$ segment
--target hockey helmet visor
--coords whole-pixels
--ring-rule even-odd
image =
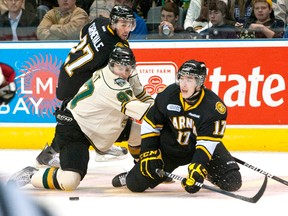
[[[197,79],[196,80],[198,86],[202,86],[204,84],[206,77],[207,73],[207,69],[205,63],[203,62],[199,62],[195,60],[190,60],[188,61],[187,61],[182,65],[178,71],[177,76],[177,80],[178,82],[182,75],[183,76],[193,76]]]
[[[116,47],[112,52],[110,55],[109,62],[110,66],[112,66],[115,64],[116,64],[127,67],[128,66],[130,66],[131,70],[134,70],[136,67],[136,62],[135,57],[131,49],[127,47]]]
[[[122,5],[117,5],[115,6],[114,6],[110,14],[110,18],[111,24],[118,24],[122,26],[126,27],[126,26],[131,28],[131,32],[132,31],[134,30],[136,26],[136,22],[135,17],[133,11],[130,7]]]

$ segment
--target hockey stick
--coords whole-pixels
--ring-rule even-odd
[[[268,177],[288,186],[288,181],[285,181],[285,180],[271,174],[261,169],[247,163],[237,158],[233,157],[236,162],[255,171],[267,176]]]
[[[213,187],[197,182],[196,185],[206,189],[212,191],[225,195],[231,197],[248,202],[252,203],[256,203],[262,196],[264,193],[266,189],[267,183],[267,177],[266,175],[263,183],[257,194],[250,198],[251,197],[247,197],[240,195],[236,194]],[[156,169],[156,173],[161,177],[166,176],[177,180],[182,181],[184,178],[178,175],[172,174],[160,169]]]

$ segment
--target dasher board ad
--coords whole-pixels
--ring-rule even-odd
[[[205,62],[208,69],[205,86],[211,89],[223,99],[228,109],[228,115],[227,124],[232,125],[276,125],[281,126],[288,125],[287,104],[287,77],[288,63],[287,58],[288,48],[287,41],[273,40],[257,41],[251,40],[245,41],[241,40],[225,41],[199,41],[153,41],[129,42],[137,60],[137,69],[141,81],[147,91],[154,97],[168,85],[175,82],[177,71],[185,61],[193,59]],[[15,70],[16,76],[17,93],[9,105],[0,107],[0,126],[22,124],[55,124],[53,113],[61,103],[56,97],[55,92],[60,68],[72,47],[78,42],[66,42],[4,43],[0,43],[0,62],[7,64]]]

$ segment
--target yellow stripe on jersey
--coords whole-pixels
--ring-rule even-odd
[[[149,96],[147,96],[143,98],[138,99],[141,100],[139,101],[145,102],[149,101],[153,101],[153,98]],[[149,102],[151,103],[153,102]]]
[[[128,102],[124,102],[120,105],[122,106],[121,111],[124,115],[126,111],[126,106]]]
[[[143,90],[140,94],[136,95],[136,98],[139,99],[145,95],[146,93],[145,89],[143,89]]]
[[[146,115],[144,118],[144,121],[148,122],[146,123],[148,124],[155,129],[156,128],[162,129],[163,127],[163,125],[154,125],[147,117]]]
[[[149,133],[141,135],[142,140],[143,139],[147,138],[160,136],[160,134],[158,133]]]
[[[202,101],[205,95],[205,92],[203,88],[201,91],[200,99],[199,97],[199,99],[196,104],[195,104],[192,106],[190,105],[186,102],[185,101],[182,96],[181,92],[180,91],[179,98],[180,100],[183,108],[184,110],[185,111],[186,111],[196,108]]]
[[[115,35],[115,34],[111,27],[109,26],[111,25],[107,25],[107,28],[109,32],[113,35]]]
[[[144,120],[142,123],[141,130],[141,138],[143,139],[152,137],[156,137],[160,136],[160,132],[163,127],[163,125],[156,125],[159,127],[156,127],[145,115]]]
[[[140,94],[136,95],[136,98],[143,102],[145,102],[149,100],[153,100],[153,99],[149,94],[148,96],[145,89],[143,89],[143,90]]]
[[[212,158],[212,155],[210,153],[205,147],[206,146],[198,145],[197,144],[196,149],[200,149],[205,152],[205,153],[209,159],[209,162]]]
[[[215,141],[221,142],[222,140],[222,138],[217,138],[205,136],[197,136],[196,140],[197,138],[197,141],[200,140]]]

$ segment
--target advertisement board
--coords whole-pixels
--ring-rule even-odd
[[[154,97],[166,86],[175,82],[175,76],[181,64],[187,60],[193,59],[205,62],[208,69],[208,75],[205,83],[206,87],[210,88],[223,99],[228,108],[228,125],[233,128],[269,128],[282,130],[287,133],[288,118],[287,111],[288,106],[287,97],[287,79],[288,62],[286,58],[288,51],[287,41],[243,41],[153,41],[129,42],[135,54],[137,62],[137,69],[141,81],[149,93]],[[62,103],[54,96],[60,67],[63,63],[69,51],[77,42],[61,42],[50,43],[36,42],[34,43],[0,43],[0,61],[13,67],[16,73],[17,94],[9,105],[0,107],[0,127],[4,128],[11,127],[21,128],[34,127],[39,128],[54,127],[55,121],[53,114],[55,108]]]

